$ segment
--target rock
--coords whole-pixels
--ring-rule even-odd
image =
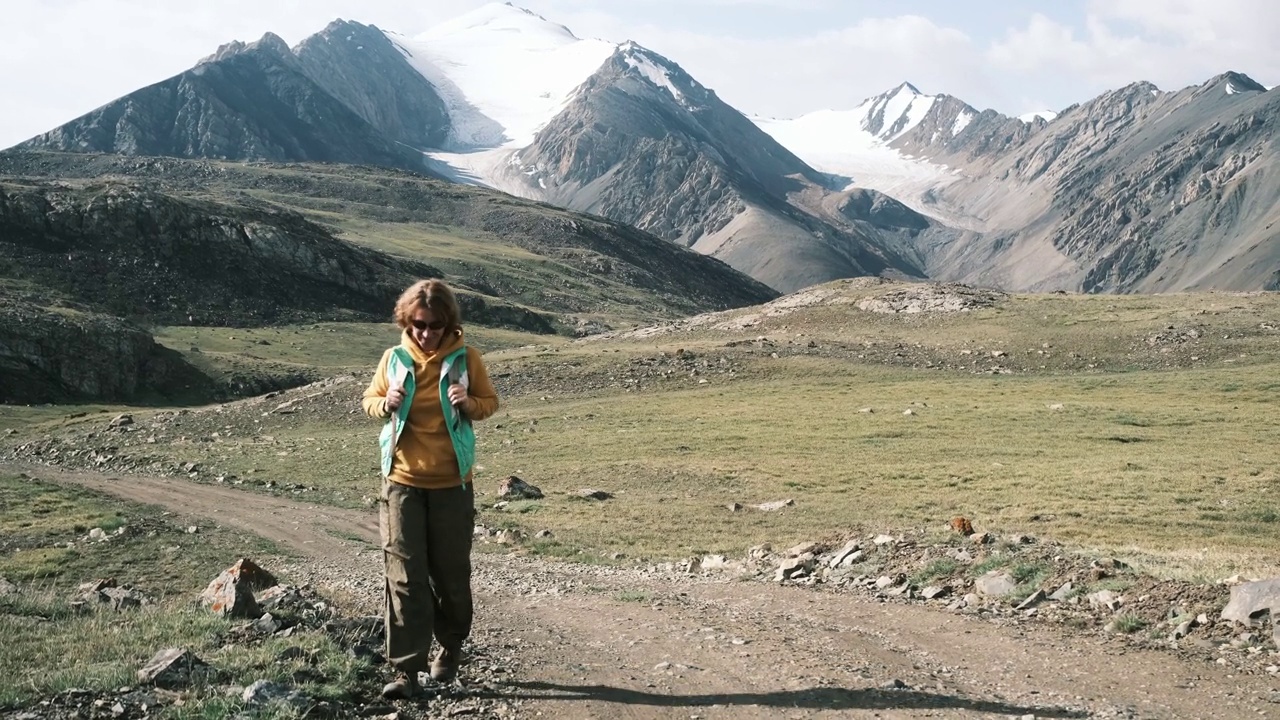
[[[977,545],[990,544],[993,540],[992,536],[986,532],[981,532],[971,535],[970,538],[971,542]]]
[[[1006,540],[1009,544],[1018,545],[1031,544],[1035,541],[1033,537],[1027,535],[1017,534],[1007,536]]]
[[[1109,590],[1103,590],[1087,595],[1087,599],[1091,607],[1101,607],[1111,611],[1117,610],[1121,604],[1121,598],[1113,592]]]
[[[785,557],[793,558],[805,555],[819,555],[824,549],[823,544],[816,542],[810,541],[801,543],[791,548],[784,553]]]
[[[310,703],[307,697],[298,691],[267,680],[259,680],[244,689],[240,699],[247,705],[258,706],[281,702],[299,709],[307,707]]]
[[[206,673],[209,669],[205,663],[184,648],[167,648],[156,653],[136,674],[138,682],[169,689],[178,689],[196,682],[202,674]]]
[[[1266,611],[1271,611],[1273,618],[1280,615],[1280,577],[1252,582],[1247,582],[1231,587],[1229,601],[1221,613],[1221,619],[1234,621],[1251,627],[1256,625],[1256,617]]]
[[[109,423],[108,428],[118,428],[133,425],[134,421],[131,415],[125,414],[120,414],[113,418]]]
[[[1053,593],[1049,597],[1049,599],[1060,602],[1069,599],[1074,589],[1072,582],[1066,582]]]
[[[1046,596],[1043,590],[1037,590],[1023,600],[1015,609],[1018,610],[1026,610],[1031,608],[1044,600]]]
[[[921,592],[921,597],[926,600],[931,600],[945,597],[950,594],[952,588],[945,586],[929,586],[924,588]]]
[[[724,555],[713,554],[702,557],[698,564],[700,569],[704,571],[720,570],[728,567],[730,563]]]
[[[890,535],[884,534],[880,534],[873,539],[873,543],[877,546],[881,546],[896,543],[897,539]]]
[[[242,558],[231,567],[224,571],[208,585],[200,597],[201,602],[217,614],[229,617],[255,618],[262,612],[253,594],[255,590],[269,588],[277,584],[274,577],[247,558]]]
[[[298,588],[290,585],[275,585],[254,596],[260,609],[265,612],[300,609],[306,606],[307,602]]]
[[[798,557],[790,558],[783,560],[776,571],[775,578],[775,582],[781,582],[802,575],[806,575],[812,571],[815,559],[812,553],[807,553]]]
[[[543,492],[537,487],[527,483],[518,477],[513,475],[500,482],[498,489],[498,495],[501,499],[510,500],[534,500],[544,498]]]
[[[281,629],[282,625],[271,613],[265,613],[252,623],[252,629],[256,632],[265,635],[269,635],[274,633]]]
[[[0,577],[0,597],[16,594],[18,590],[17,586],[7,580],[3,577]]]
[[[753,507],[759,510],[768,512],[777,511],[795,504],[793,499],[787,499],[759,504]]]
[[[549,539],[553,537],[553,532],[549,530],[543,529],[534,534],[535,539]]]
[[[1016,581],[1007,573],[996,570],[993,570],[975,580],[975,589],[982,595],[993,597],[1004,597],[1012,593],[1017,586]]]
[[[614,496],[606,491],[589,488],[577,490],[572,496],[582,499],[602,501],[612,499]]]
[[[107,533],[101,528],[94,527],[90,532],[88,536],[90,540],[97,541],[102,541],[107,539]]]
[[[974,534],[974,529],[970,520],[963,516],[956,516],[951,519],[949,524],[952,530],[965,536],[969,536]]]
[[[832,554],[828,562],[828,567],[835,568],[845,564],[846,560],[851,556],[859,552],[859,545],[858,541],[854,540],[848,542],[841,548]],[[857,562],[855,560],[848,563]]]
[[[736,502],[732,502],[724,506],[731,512],[737,512],[743,509],[742,505]]]

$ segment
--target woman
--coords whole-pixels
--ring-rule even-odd
[[[403,330],[400,344],[385,351],[361,402],[367,415],[386,421],[380,438],[383,480],[379,506],[385,571],[386,660],[398,671],[398,678],[383,688],[384,698],[408,698],[419,692],[418,673],[429,668],[433,680],[450,681],[458,672],[463,641],[469,636],[473,614],[470,557],[475,511],[471,476],[474,459],[474,436],[470,422],[490,417],[498,408],[498,399],[478,351],[465,345],[458,306],[452,290],[441,280],[422,280],[406,290],[395,304],[394,321]],[[427,665],[433,636],[441,649]]]

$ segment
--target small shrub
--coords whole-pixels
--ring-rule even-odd
[[[939,558],[931,562],[923,568],[910,576],[909,581],[913,586],[919,587],[936,578],[951,576],[959,566],[957,561],[951,558]]]
[[[1136,615],[1131,613],[1127,613],[1116,617],[1113,622],[1117,632],[1127,634],[1131,634],[1139,631],[1146,627],[1150,623]]]

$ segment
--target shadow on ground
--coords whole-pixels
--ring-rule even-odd
[[[1013,716],[1034,715],[1038,718],[1081,718],[1089,716],[1085,711],[1035,706],[1019,706],[996,701],[968,699],[950,695],[929,693],[904,689],[900,690],[821,688],[787,691],[690,695],[667,695],[601,685],[564,685],[541,682],[511,682],[506,686],[516,690],[516,694],[502,693],[504,697],[549,700],[587,700],[632,705],[644,705],[670,707],[747,706],[833,710],[865,709],[869,710],[948,709]]]

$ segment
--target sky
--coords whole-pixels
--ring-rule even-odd
[[[1242,71],[1268,87],[1280,83],[1280,3],[1270,0],[703,0],[526,0],[514,3],[564,25],[580,37],[636,42],[668,57],[734,107],[750,115],[787,118],[822,109],[844,110],[907,80],[926,94],[948,93],[976,107],[1014,115],[1041,110],[1057,111],[1132,82],[1146,80],[1168,91],[1199,84],[1226,70]],[[131,91],[182,72],[230,40],[252,41],[272,31],[293,45],[340,17],[411,35],[485,4],[478,0],[5,0],[0,10],[7,31],[0,52],[0,149],[59,125]]]

